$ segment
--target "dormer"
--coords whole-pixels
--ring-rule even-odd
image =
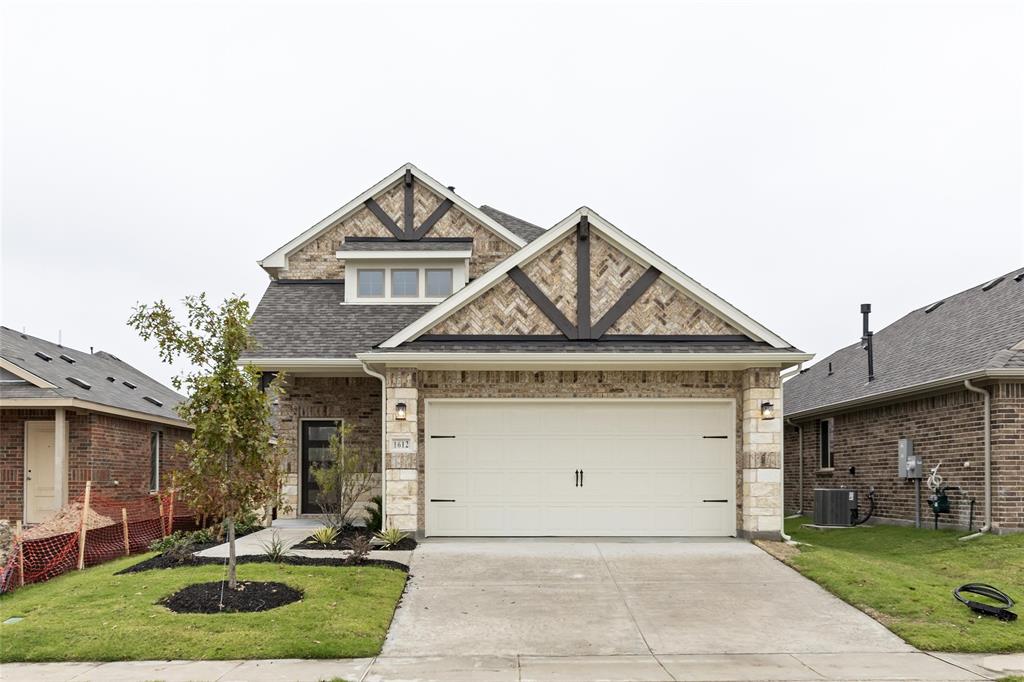
[[[383,304],[438,303],[468,283],[473,246],[473,237],[422,238],[414,242],[381,237],[347,237],[335,256],[344,263],[345,303]]]

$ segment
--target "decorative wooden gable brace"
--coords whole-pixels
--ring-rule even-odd
[[[611,340],[732,341],[750,340],[764,342],[775,348],[790,349],[789,343],[688,276],[588,208],[583,206],[512,256],[488,271],[379,345],[381,349],[394,348],[414,340],[465,340],[469,335],[478,340],[542,340],[546,339]],[[652,334],[632,335],[608,332],[652,289],[664,284],[675,288],[733,329],[731,333],[708,335],[701,334]],[[479,332],[466,335],[462,332],[430,331],[474,301],[499,289],[504,280],[538,309],[540,317],[549,321],[556,334],[534,333],[516,334]],[[599,231],[600,241],[609,243],[647,268],[596,321],[591,319],[592,292],[590,253],[595,229]],[[570,320],[568,311],[558,307],[527,273],[533,260],[568,235],[574,236],[576,244],[576,321]]]
[[[372,197],[364,201],[365,205],[374,215],[399,241],[418,241],[447,213],[454,203],[450,198],[445,198],[418,228],[413,227],[414,204],[413,187],[414,178],[411,169],[406,169],[404,180],[404,199],[403,226],[399,227]]]
[[[595,323],[591,324],[590,281],[591,264],[590,253],[590,233],[588,216],[582,216],[576,227],[577,292],[576,297],[577,322],[575,326],[525,273],[517,265],[509,269],[508,275],[566,337],[573,340],[595,340],[601,338],[630,307],[650,288],[662,273],[656,267],[650,266],[638,280],[629,287],[612,307]]]

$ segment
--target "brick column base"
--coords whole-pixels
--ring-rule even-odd
[[[387,527],[415,533],[419,526],[418,510],[419,478],[417,464],[418,442],[417,426],[418,416],[418,378],[416,369],[399,368],[386,370],[386,413],[384,421],[385,437],[384,504]],[[395,408],[398,403],[406,404],[406,417],[403,421],[396,418]]]
[[[744,374],[742,384],[743,450],[742,523],[741,536],[751,538],[777,539],[782,529],[781,485],[782,420],[781,385],[778,369],[747,369]],[[764,402],[772,402],[777,416],[773,419],[762,419],[760,406]]]

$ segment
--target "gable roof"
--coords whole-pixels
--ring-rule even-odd
[[[911,312],[873,335],[875,380],[867,382],[867,357],[859,342],[837,351],[784,383],[784,411],[789,418],[839,408],[843,406],[931,389],[943,384],[959,383],[973,375],[1024,375],[1024,268],[1002,275],[996,284],[985,290],[981,284]],[[827,373],[831,362],[832,374]]]
[[[412,341],[498,283],[510,270],[538,255],[570,231],[586,216],[592,229],[596,229],[614,245],[643,262],[658,269],[670,282],[753,340],[766,342],[775,349],[793,349],[790,344],[718,296],[630,237],[587,207],[581,207],[522,249],[500,263],[432,309],[422,317],[381,343],[380,348],[394,348],[404,343]]]
[[[0,384],[0,400],[52,400],[73,399],[138,413],[140,419],[150,415],[160,420],[184,423],[173,408],[184,399],[181,395],[111,354],[103,351],[92,353],[81,351],[0,326],[0,357],[6,370],[21,378],[22,382],[6,380]],[[151,402],[147,397],[160,403]]]
[[[415,179],[420,181],[441,198],[451,200],[453,205],[513,245],[520,247],[526,245],[526,240],[489,215],[470,203],[411,163],[406,163],[352,200],[315,224],[258,262],[263,268],[287,268],[289,255],[315,239],[336,224],[363,208],[367,200],[375,197],[404,179],[406,171],[410,171]]]
[[[539,237],[546,231],[544,228],[528,222],[487,205],[481,205],[480,210],[494,219],[522,238],[528,243]]]
[[[317,280],[283,280],[270,282],[253,315],[250,332],[259,344],[258,348],[243,355],[244,360],[252,361],[261,358],[288,358],[355,359],[355,353],[368,350],[430,309],[432,305],[394,304],[345,304],[345,286],[343,281]]]

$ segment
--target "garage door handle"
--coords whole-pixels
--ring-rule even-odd
[[[726,499],[704,499],[703,502],[708,503],[726,503],[729,501]]]
[[[431,497],[430,502],[456,502],[456,500],[454,499],[444,499],[432,498]]]
[[[729,437],[726,435],[704,435],[703,438],[706,439],[726,439]]]
[[[583,488],[584,482],[584,470],[580,469],[579,472],[579,486]]]
[[[430,438],[433,439],[453,439],[457,436],[453,435],[431,435]]]

